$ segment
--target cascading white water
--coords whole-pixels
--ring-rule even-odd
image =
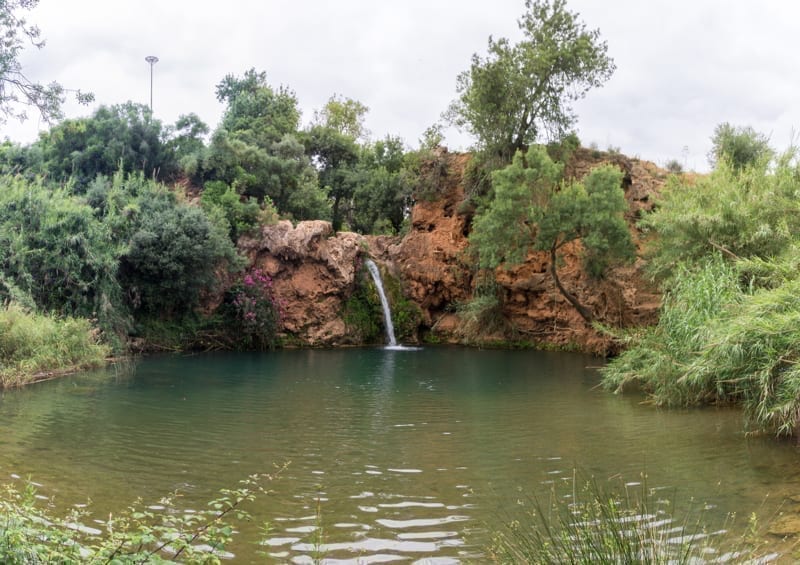
[[[365,263],[372,277],[378,292],[381,302],[383,311],[386,335],[389,347],[397,347],[391,315],[390,307],[385,294],[379,270],[376,264],[370,259],[366,259]]]

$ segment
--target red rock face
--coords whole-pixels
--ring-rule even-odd
[[[343,303],[351,293],[355,283],[357,257],[366,246],[365,237],[354,233],[339,233],[334,236],[331,223],[323,221],[300,222],[295,228],[290,221],[282,221],[275,225],[263,227],[258,237],[240,238],[239,247],[248,257],[250,265],[261,269],[273,279],[273,291],[280,302],[285,336],[299,345],[316,346],[353,344],[341,315]]]
[[[469,155],[443,153],[438,157],[443,163],[438,200],[418,201],[412,210],[412,230],[399,244],[390,248],[389,256],[403,282],[408,296],[422,307],[425,322],[438,337],[446,341],[459,341],[462,323],[452,311],[453,303],[467,301],[472,295],[474,283],[468,256],[468,216],[458,213],[459,205],[465,200],[463,176]],[[523,264],[496,270],[495,277],[500,288],[504,333],[487,337],[497,339],[534,341],[562,347],[576,347],[587,352],[608,353],[614,348],[612,341],[589,326],[559,292],[549,272],[549,255],[543,252],[531,252]],[[592,311],[597,321],[614,326],[633,326],[655,323],[661,297],[647,285],[641,271],[644,263],[639,259],[634,265],[614,268],[601,280],[592,280],[581,268],[580,243],[565,246],[558,272],[564,286]],[[663,185],[666,174],[651,163],[628,159],[620,155],[597,154],[585,149],[578,149],[566,172],[571,178],[582,178],[592,168],[605,162],[615,163],[625,174],[624,187],[630,210],[631,234],[639,246],[640,235],[632,224],[642,211],[652,208],[652,198]]]
[[[282,304],[285,335],[302,346],[344,345],[355,343],[341,317],[344,303],[353,291],[361,254],[367,253],[383,264],[401,282],[405,295],[421,307],[423,327],[443,341],[461,341],[463,323],[452,310],[455,304],[469,301],[474,289],[474,271],[468,256],[470,212],[464,210],[464,174],[470,155],[441,152],[424,173],[428,181],[431,198],[419,197],[411,212],[411,230],[401,239],[334,232],[327,221],[300,222],[295,228],[288,220],[263,228],[258,237],[242,238],[239,245],[252,264],[272,276],[274,290]],[[613,342],[590,327],[558,291],[549,272],[549,255],[532,251],[522,265],[497,269],[495,275],[502,299],[503,332],[487,338],[532,341],[558,346],[569,346],[596,353],[607,353],[613,349]],[[598,322],[614,326],[638,326],[655,322],[661,297],[644,282],[641,259],[633,265],[614,268],[601,280],[590,279],[581,267],[579,242],[565,247],[558,271],[563,285],[591,310]],[[618,165],[625,174],[624,188],[631,209],[628,215],[634,240],[640,245],[640,235],[632,224],[642,211],[652,207],[652,196],[659,191],[667,174],[651,163],[579,149],[567,169],[567,174],[581,179],[591,168],[607,161]]]
[[[468,243],[465,235],[469,220],[467,216],[458,212],[458,205],[465,200],[463,185],[464,169],[469,160],[469,155],[444,153],[440,156],[441,168],[436,168],[438,187],[436,200],[419,199],[411,210],[411,229],[401,242],[388,248],[388,259],[403,284],[407,296],[421,307],[423,314],[423,322],[429,327],[439,323],[453,304],[467,300],[471,294],[471,273],[465,253]]]

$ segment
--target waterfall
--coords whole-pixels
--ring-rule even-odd
[[[382,306],[384,319],[386,335],[389,347],[397,347],[391,315],[390,307],[384,291],[382,280],[377,265],[370,259],[366,259],[365,263],[372,277],[378,292]]]

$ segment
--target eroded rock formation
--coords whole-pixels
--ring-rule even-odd
[[[389,250],[389,258],[395,266],[409,297],[421,306],[425,323],[440,340],[457,341],[461,339],[462,322],[453,311],[454,304],[468,300],[473,294],[475,274],[467,254],[469,221],[464,192],[464,174],[469,155],[440,153],[438,199],[417,201],[412,212],[411,230],[404,239]],[[524,264],[496,269],[495,276],[501,298],[504,330],[499,334],[485,336],[492,339],[537,341],[559,346],[574,346],[586,351],[604,353],[613,348],[612,341],[589,326],[559,292],[548,271],[550,258],[546,252],[530,252]],[[654,323],[661,298],[647,284],[642,273],[643,262],[612,269],[603,280],[592,279],[581,268],[580,243],[566,247],[558,271],[564,285],[585,305],[590,308],[598,321],[614,326],[630,326]],[[581,178],[594,167],[607,161],[620,167],[624,174],[624,190],[631,209],[628,214],[633,239],[641,246],[640,235],[633,225],[643,210],[651,209],[653,197],[663,185],[667,174],[651,163],[579,148],[565,173],[570,178]]]
[[[343,316],[344,304],[353,292],[363,254],[377,259],[385,269],[400,281],[405,296],[420,307],[422,314],[421,330],[443,341],[461,341],[463,324],[453,307],[472,298],[476,275],[468,251],[468,237],[472,211],[467,204],[464,189],[464,174],[470,155],[442,152],[422,171],[428,187],[419,191],[411,215],[411,230],[402,238],[368,237],[346,232],[334,234],[330,223],[322,221],[301,222],[294,227],[287,221],[263,228],[258,236],[241,239],[240,246],[254,267],[260,268],[273,278],[275,292],[282,304],[285,337],[299,345],[319,346],[353,344],[359,340],[348,332]],[[603,353],[612,347],[611,340],[591,328],[557,290],[548,272],[549,258],[546,253],[530,252],[524,264],[496,270],[495,276],[501,298],[502,331],[487,338],[534,341]],[[598,321],[618,327],[654,323],[660,298],[646,283],[641,272],[642,262],[612,269],[602,281],[590,278],[581,267],[579,243],[567,247],[558,271],[563,283],[583,304],[589,307]],[[634,240],[640,245],[640,235],[632,224],[642,211],[652,207],[652,196],[659,191],[667,175],[653,164],[625,157],[579,149],[567,169],[567,176],[580,179],[593,167],[604,162],[613,162],[625,172],[624,188],[630,207],[628,215]]]
[[[289,342],[311,346],[351,344],[342,314],[342,305],[353,289],[356,271],[357,257],[368,246],[363,235],[346,232],[334,234],[330,223],[325,221],[305,221],[293,226],[290,221],[281,221],[275,225],[263,227],[259,235],[240,239],[239,247],[247,256],[252,267],[261,269],[273,278],[273,290],[281,305],[283,326]]]

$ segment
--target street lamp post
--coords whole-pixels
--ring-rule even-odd
[[[153,65],[159,61],[158,57],[150,55],[145,58],[146,62],[150,63],[150,104],[151,116],[153,111]]]

